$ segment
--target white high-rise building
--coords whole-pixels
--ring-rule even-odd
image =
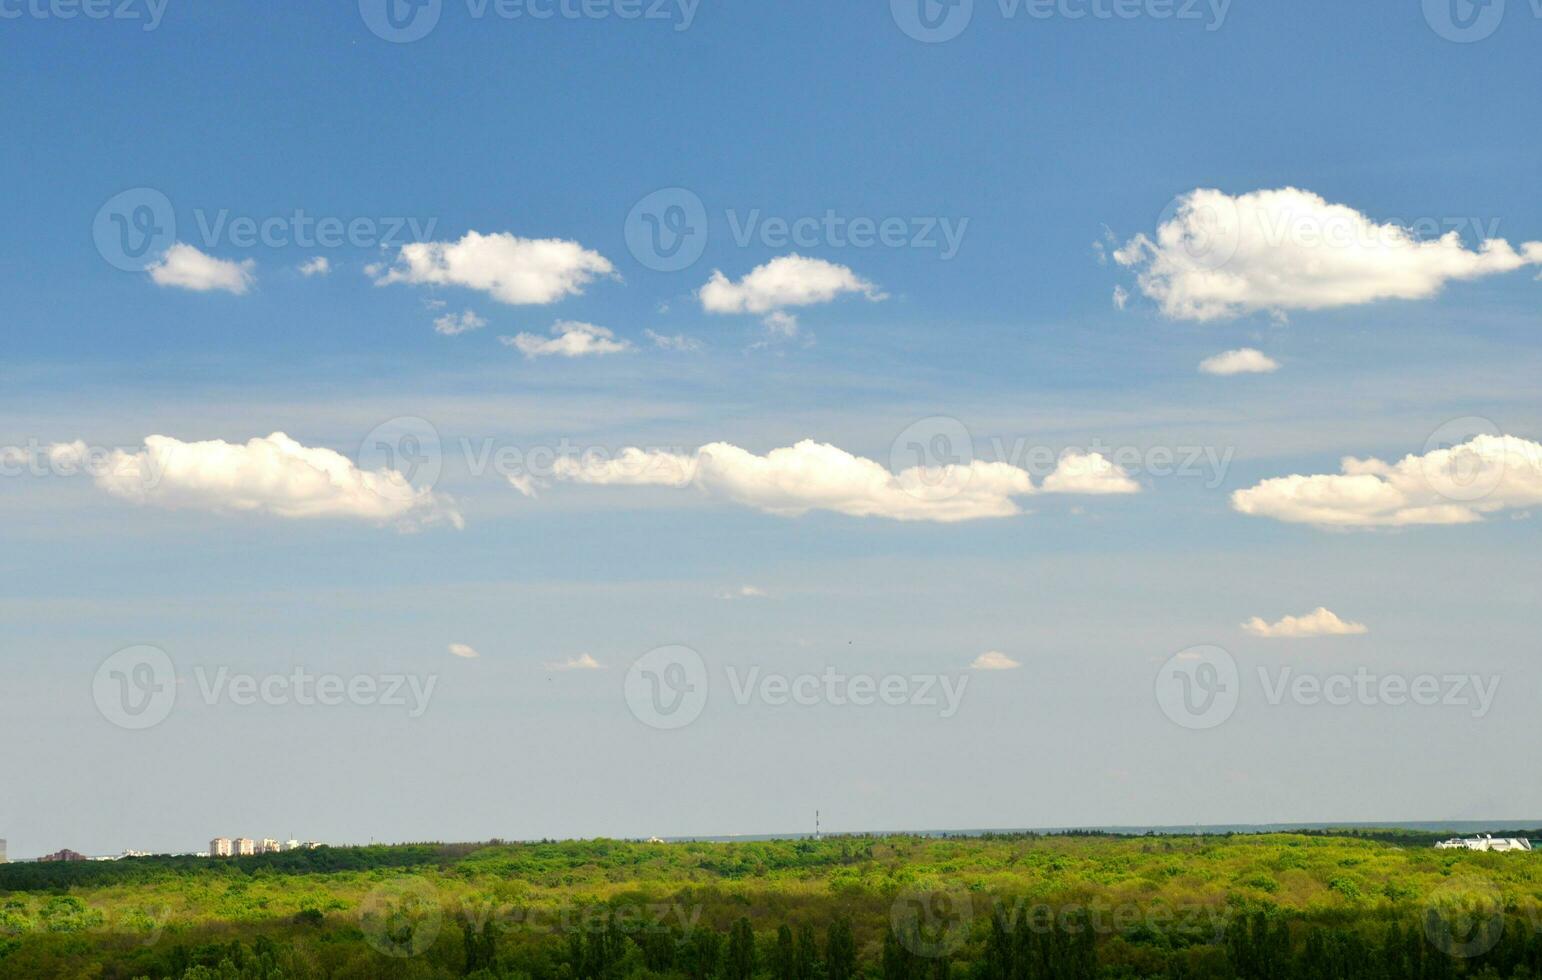
[[[256,853],[256,843],[253,839],[245,838],[238,838],[234,842],[236,856],[249,856]]]
[[[209,857],[229,857],[233,855],[232,844],[232,840],[228,838],[219,837],[211,840],[209,847]]]
[[[261,842],[259,852],[264,854],[280,852],[282,849],[278,841],[271,839],[263,839]]]

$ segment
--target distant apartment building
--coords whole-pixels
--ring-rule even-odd
[[[250,856],[256,854],[256,843],[253,839],[245,838],[239,838],[234,841],[235,852],[237,856]]]
[[[295,839],[291,839],[285,842],[284,849],[290,851],[299,849],[301,845],[299,841]]]
[[[263,839],[259,846],[259,852],[264,854],[281,852],[283,849],[279,842],[273,839]]]
[[[38,860],[42,862],[83,861],[91,860],[84,855],[78,852],[66,848],[54,853],[40,857]]]
[[[4,839],[0,839],[0,864],[7,863],[8,857],[7,859],[6,840]]]
[[[229,857],[233,855],[232,840],[228,838],[219,837],[211,840],[209,847],[209,856],[214,857]]]

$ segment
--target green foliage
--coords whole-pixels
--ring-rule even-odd
[[[1256,980],[1542,979],[1542,865],[1535,855],[1438,851],[1361,833],[1204,837],[1122,837],[1098,834],[851,838],[720,843],[649,844],[612,840],[323,849],[234,860],[166,858],[0,867],[0,977],[183,980],[187,978],[454,978],[545,980],[1013,980],[1168,977]],[[928,915],[963,905],[972,912],[953,929],[944,918],[901,930],[897,903],[936,889],[950,901],[921,903]],[[383,899],[403,890],[422,901],[407,918]]]

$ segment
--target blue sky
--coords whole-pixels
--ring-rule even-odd
[[[1071,17],[1079,2],[1034,18],[977,0],[962,34],[934,44],[905,35],[903,3],[812,4],[659,5],[663,17],[510,18],[446,0],[430,33],[406,44],[376,36],[356,3],[287,12],[169,2],[157,20],[64,18],[46,4],[1,4],[9,234],[0,237],[0,446],[143,448],[147,437],[242,446],[276,432],[347,462],[346,482],[387,464],[366,447],[389,419],[426,419],[441,440],[439,477],[406,512],[359,484],[330,485],[319,517],[284,512],[295,469],[245,487],[210,456],[137,497],[81,475],[0,478],[4,629],[0,733],[12,747],[0,823],[14,854],[193,848],[219,833],[332,840],[751,833],[800,829],[819,806],[829,829],[1538,817],[1542,792],[1512,779],[1511,758],[1537,737],[1535,521],[1541,499],[1535,242],[1542,240],[1533,59],[1542,21],[1523,0],[1484,38],[1454,42],[1436,3],[1197,6],[1192,17]],[[1384,234],[1363,252],[1262,236],[1219,265],[1231,306],[1202,316],[1175,304],[1217,281],[1161,242],[1201,211],[1203,188],[1244,228],[1279,213]],[[632,486],[587,469],[539,475],[532,498],[472,463],[480,450],[634,446],[685,458],[724,443],[689,487]],[[963,520],[893,486],[827,506],[824,479],[902,469],[902,433],[968,430],[975,459],[1027,472],[972,471]],[[200,696],[198,669],[272,677],[300,666],[317,675],[435,677],[428,707],[238,703]],[[957,709],[733,698],[734,670],[968,679]],[[1270,703],[1262,674],[1498,677],[1492,706]],[[176,705],[158,725],[126,730],[92,693],[108,655],[135,644],[160,648],[176,667]],[[674,643],[699,651],[712,692],[698,719],[675,731],[651,726],[627,697],[646,652]],[[1238,666],[1242,702],[1213,730],[1164,718],[1159,693],[1176,653],[1218,644]],[[1512,442],[1468,443],[1496,484],[1476,503],[1409,485],[1394,471],[1341,484],[1341,458],[1416,459],[1481,433]],[[98,246],[116,194],[146,187],[165,196],[184,253],[124,272]],[[671,187],[702,203],[703,254],[683,271],[658,271],[627,237],[634,205]],[[1127,493],[1083,482],[1065,491],[1013,447],[1218,459],[1173,476],[1126,464]],[[415,267],[402,244],[461,244],[471,234],[558,242],[607,266],[566,279],[520,254]],[[895,247],[735,239],[744,222],[825,217],[904,226]],[[1289,475],[1350,495],[1374,479],[1411,495],[1400,508],[1312,511]],[[1367,632],[1263,637],[1240,627],[1322,608]],[[295,212],[363,229],[339,247],[294,245]],[[514,302],[470,281],[492,266],[500,279],[556,289],[550,300]],[[1274,364],[1267,373],[1202,374],[1201,360],[1245,348]],[[542,354],[558,322],[584,324],[564,339],[625,349]],[[955,255],[911,241],[931,226],[962,229]],[[231,220],[277,227],[273,243],[242,244]],[[808,439],[850,457],[773,456]],[[700,291],[718,270],[729,288],[717,311]],[[434,321],[467,314],[483,326],[447,336]],[[1396,224],[1418,229],[1426,248],[1384,237]],[[1513,263],[1479,252],[1487,236],[1508,242]],[[992,650],[1016,667],[972,668]],[[1256,487],[1252,514],[1231,496]]]

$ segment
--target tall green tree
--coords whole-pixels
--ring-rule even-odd
[[[838,918],[828,926],[826,946],[826,980],[852,980],[856,971],[856,957],[855,944],[850,923],[844,918]]]

